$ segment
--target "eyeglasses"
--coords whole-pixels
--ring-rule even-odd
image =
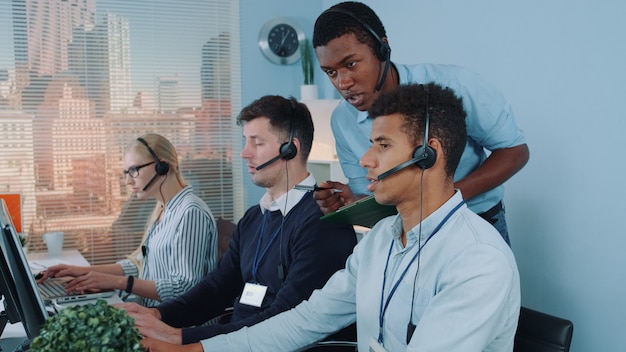
[[[148,166],[155,163],[155,161],[153,161],[142,165],[130,167],[128,170],[125,170],[123,171],[124,175],[128,175],[132,178],[136,178],[139,174],[139,170],[144,167]]]

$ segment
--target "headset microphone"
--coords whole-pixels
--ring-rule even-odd
[[[261,165],[256,167],[256,169],[257,171],[262,169],[270,165],[275,162],[284,157],[282,153],[280,154],[266,162]]]
[[[422,154],[419,156],[411,159],[398,165],[387,171],[378,176],[377,179],[379,181],[392,175],[402,170],[403,169],[412,165],[416,165],[416,164],[428,159],[429,158],[428,154]]]
[[[290,134],[290,138],[289,142],[282,144],[280,148],[280,154],[266,162],[256,167],[257,171],[262,169],[281,159],[289,160],[294,158],[297,153],[297,149],[293,142],[293,130]]]
[[[424,170],[432,167],[436,161],[436,150],[428,145],[428,140],[430,123],[429,102],[429,90],[427,85],[423,85],[426,96],[425,112],[424,114],[425,122],[423,140],[423,144],[415,149],[413,153],[413,158],[394,167],[378,176],[377,180],[379,181],[392,175],[407,167],[414,165]]]
[[[376,91],[380,91],[382,88],[384,84],[389,70],[390,64],[390,59],[389,56],[385,62],[385,66],[380,80],[378,84],[376,85],[375,90]],[[390,54],[390,49],[389,52]]]
[[[294,136],[293,129],[293,121],[295,118],[296,109],[298,102],[293,97],[289,99],[291,105],[290,128],[290,133],[289,140],[281,145],[279,151],[279,155],[260,165],[256,167],[257,172],[258,171],[264,168],[281,159],[290,160],[296,157],[297,153],[297,148],[293,141]]]
[[[146,185],[143,189],[144,192],[152,185],[157,178],[158,178],[159,174],[158,173],[154,175]]]

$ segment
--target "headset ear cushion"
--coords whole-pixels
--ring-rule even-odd
[[[384,42],[381,42],[377,53],[380,60],[382,61],[386,61],[390,59],[390,55],[391,49],[388,43]]]
[[[427,169],[432,167],[435,163],[437,158],[436,155],[436,150],[429,146],[428,145],[424,146],[423,145],[416,148],[413,155],[414,159],[419,160],[414,164],[418,167],[422,169]]]
[[[282,155],[282,158],[286,160],[290,160],[294,158],[297,154],[297,149],[295,145],[292,141],[285,143],[281,145],[280,151],[280,155]]]
[[[166,175],[169,171],[170,168],[168,163],[167,162],[159,161],[156,164],[156,171],[158,175]]]

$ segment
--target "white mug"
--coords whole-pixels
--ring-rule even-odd
[[[43,239],[46,244],[48,251],[48,256],[60,256],[62,252],[63,245],[64,239],[64,232],[51,232],[43,235]]]

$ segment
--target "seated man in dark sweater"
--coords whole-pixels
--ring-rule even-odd
[[[321,288],[333,273],[342,268],[356,243],[356,236],[352,226],[320,220],[322,214],[311,192],[294,189],[295,185],[313,186],[317,182],[307,170],[306,164],[313,140],[313,122],[306,106],[292,98],[286,99],[279,96],[265,96],[244,108],[238,117],[246,142],[241,155],[245,160],[253,182],[267,191],[258,205],[249,208],[237,225],[228,249],[218,266],[198,284],[183,295],[152,308],[147,308],[131,303],[118,305],[134,316],[141,335],[177,344],[187,344],[252,325],[293,307],[310,296],[314,289]],[[204,324],[232,305],[233,313],[229,323]]]

